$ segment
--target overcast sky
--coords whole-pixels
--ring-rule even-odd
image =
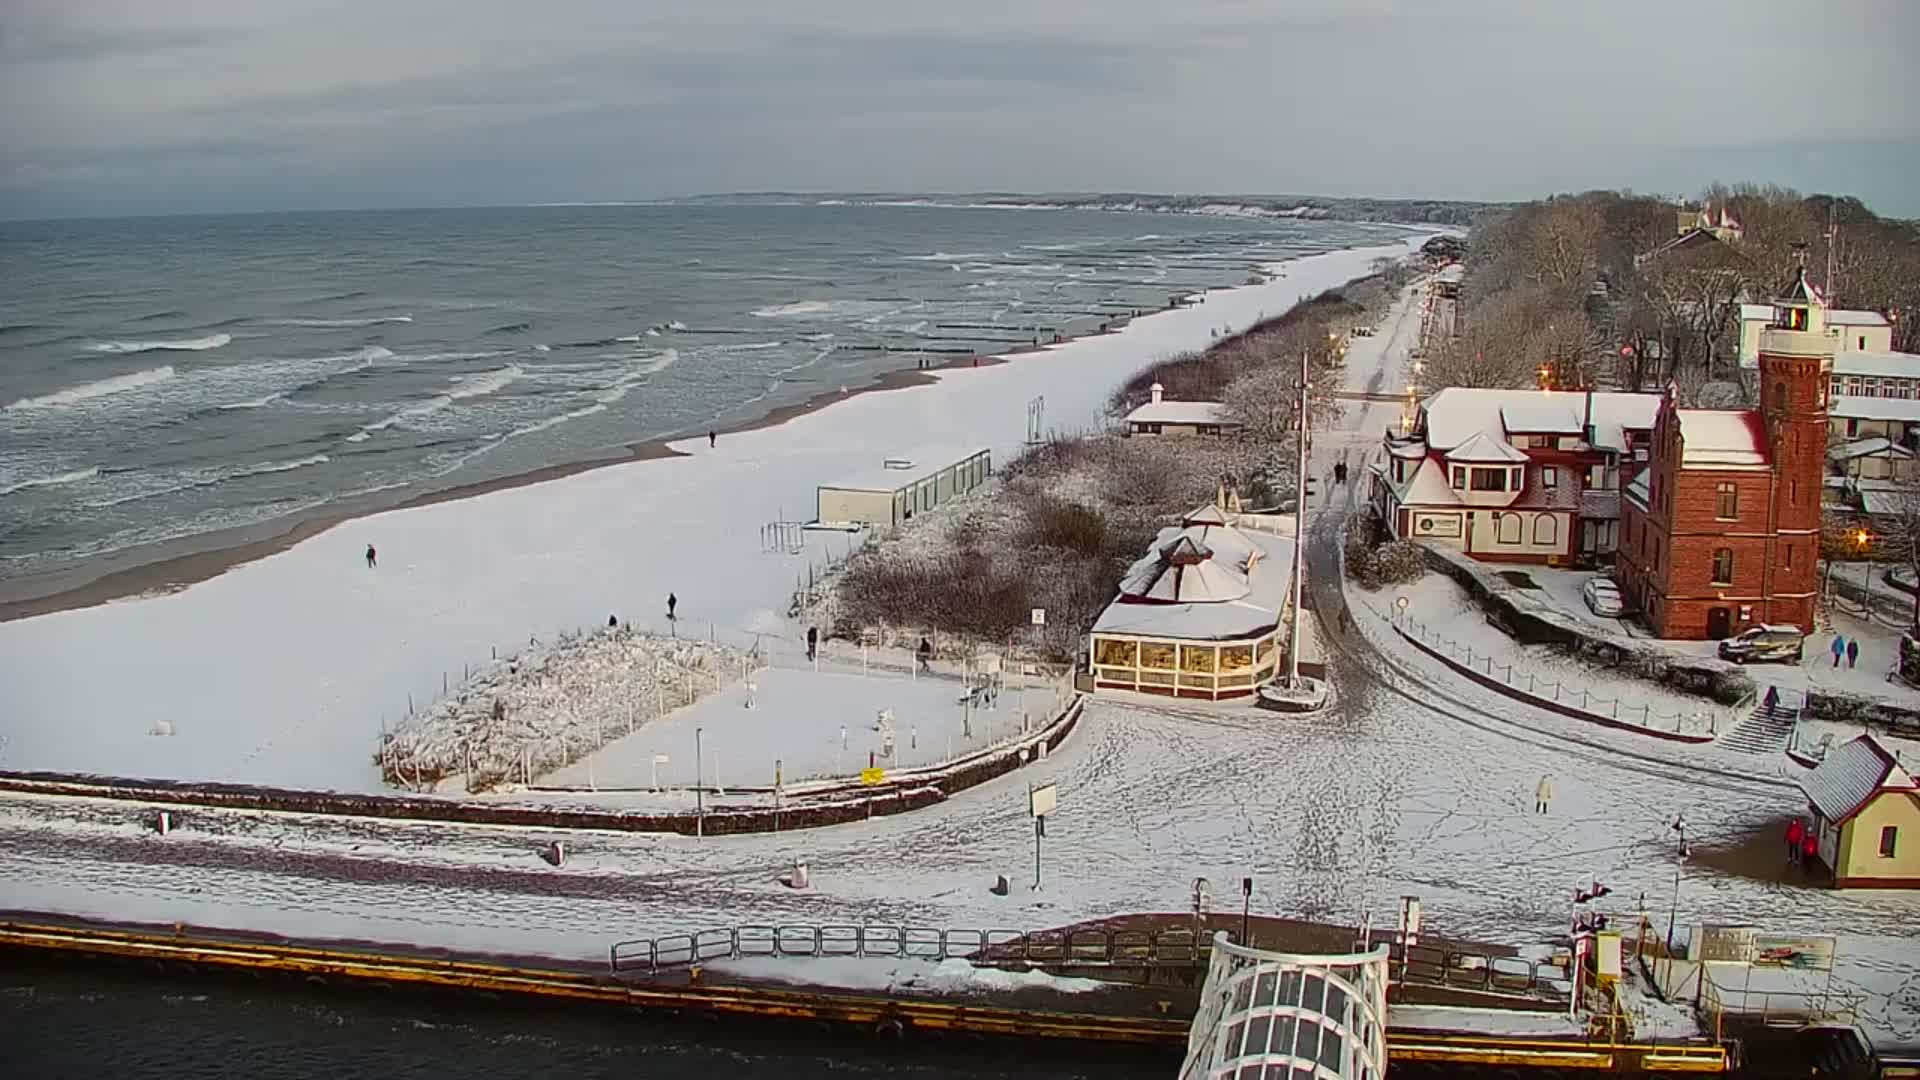
[[[741,190],[1260,192],[1506,199],[1603,186],[1675,193],[1742,178],[1859,195],[1883,213],[1920,217],[1920,79],[1913,60],[1920,0],[544,0],[0,0],[0,217],[616,200]]]

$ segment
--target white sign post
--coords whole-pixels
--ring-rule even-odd
[[[1057,790],[1054,784],[1029,789],[1029,809],[1035,825],[1035,878],[1032,888],[1037,892],[1041,887],[1041,841],[1045,834],[1045,816],[1054,810],[1057,804]]]
[[[652,756],[651,767],[651,779],[650,788],[657,792],[659,788],[658,776],[659,768],[664,765],[670,765],[670,755],[658,753]]]
[[[1038,627],[1042,627],[1046,625],[1046,613],[1044,608],[1033,608],[1030,615],[1031,625]]]

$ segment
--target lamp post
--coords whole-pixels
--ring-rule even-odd
[[[704,800],[702,784],[703,778],[703,764],[702,747],[703,727],[696,727],[696,805],[697,809],[696,828],[696,838],[704,838]]]
[[[1308,404],[1311,386],[1308,380],[1308,354],[1304,350],[1301,354],[1300,379],[1297,406],[1296,534],[1293,549],[1292,586],[1293,616],[1289,626],[1287,688],[1299,687],[1298,648],[1304,596],[1303,579],[1303,559],[1306,536],[1304,521],[1307,497],[1308,439],[1309,435]]]
[[[1665,941],[1667,955],[1671,959],[1673,952],[1673,939],[1677,917],[1677,907],[1682,871],[1686,860],[1690,854],[1690,847],[1686,833],[1686,825],[1683,815],[1677,815],[1670,828],[1678,837],[1678,845],[1674,876],[1674,882],[1669,921]]]
[[[1872,609],[1871,562],[1865,558],[1870,548],[1872,537],[1866,528],[1857,528],[1852,535],[1856,552],[1863,564],[1863,584],[1866,594],[1863,600],[1870,616]]]

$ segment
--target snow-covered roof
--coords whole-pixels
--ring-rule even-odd
[[[1224,515],[1216,505],[1209,503],[1201,506],[1185,515],[1182,523],[1187,526],[1206,525],[1224,526],[1228,524]]]
[[[1828,449],[1829,460],[1850,460],[1856,458],[1880,455],[1911,457],[1912,451],[1883,437],[1872,437],[1851,442]]]
[[[1389,454],[1397,458],[1416,459],[1427,457],[1427,443],[1416,439],[1414,440],[1389,442],[1387,449]]]
[[[1801,786],[1813,808],[1828,822],[1839,823],[1851,818],[1882,792],[1894,792],[1920,796],[1920,785],[1872,735],[1864,734],[1828,752],[1818,766],[1801,779]]]
[[[1896,492],[1858,489],[1862,510],[1869,515],[1878,516],[1900,514],[1905,508],[1905,498]]]
[[[1890,326],[1889,320],[1880,312],[1864,310],[1843,310],[1828,310],[1825,315],[1826,324],[1838,326]]]
[[[1463,443],[1446,452],[1449,461],[1466,462],[1486,462],[1507,464],[1525,462],[1528,456],[1500,438],[1479,431]]]
[[[1865,350],[1853,350],[1837,353],[1833,360],[1833,373],[1841,376],[1920,378],[1920,354],[1891,351]]]
[[[1245,579],[1248,590],[1238,598],[1206,601],[1142,602],[1118,599],[1108,605],[1094,624],[1094,632],[1196,640],[1228,640],[1255,637],[1274,628],[1288,596],[1293,539],[1263,534],[1242,534],[1259,553],[1256,570]],[[1134,564],[1129,573],[1129,579],[1146,564],[1165,565],[1156,553]],[[1203,588],[1209,584],[1204,580],[1192,587]],[[1190,588],[1184,579],[1180,587],[1182,592]],[[1182,578],[1190,576],[1195,568],[1190,566]],[[1215,561],[1208,560],[1197,565],[1206,566]],[[1215,570],[1228,572],[1225,567],[1215,566]]]
[[[1742,322],[1755,321],[1771,321],[1775,315],[1775,308],[1769,304],[1762,304],[1742,303],[1739,308],[1739,317]]]
[[[1457,492],[1451,487],[1445,469],[1429,458],[1422,462],[1408,482],[1405,489],[1399,496],[1401,502],[1408,505],[1439,506],[1459,506],[1462,502]]]
[[[1464,265],[1460,263],[1451,263],[1441,269],[1435,276],[1434,281],[1444,283],[1456,283],[1463,280],[1465,271]]]
[[[1829,416],[1844,419],[1871,420],[1890,420],[1920,422],[1920,399],[1909,399],[1874,397],[1858,395],[1833,395],[1829,402]]]
[[[1235,423],[1227,418],[1224,406],[1217,402],[1193,401],[1162,401],[1142,404],[1128,413],[1124,419],[1128,424],[1139,423],[1228,425]]]
[[[1575,403],[1568,400],[1566,394],[1543,394],[1534,398],[1503,402],[1500,408],[1503,425],[1507,433],[1578,434],[1584,431],[1583,419]],[[1576,400],[1583,405],[1584,394]]]
[[[987,447],[955,445],[919,447],[911,453],[889,457],[883,464],[820,486],[827,489],[891,493],[910,486],[955,465],[990,452]],[[905,463],[905,467],[894,467],[887,463]]]
[[[1649,479],[1651,468],[1641,470],[1626,487],[1623,492],[1623,496],[1632,498],[1643,510],[1650,506],[1650,484]]]
[[[1658,394],[1617,392],[1578,392],[1450,387],[1433,394],[1422,405],[1427,443],[1436,450],[1455,448],[1479,432],[1504,440],[1508,429],[1502,415],[1508,405],[1527,410],[1563,407],[1575,418],[1573,432],[1586,422],[1590,395],[1595,446],[1608,449],[1625,449],[1623,429],[1651,430],[1662,398]]]
[[[1681,468],[1765,468],[1768,461],[1763,427],[1758,413],[1750,410],[1726,410],[1676,409],[1683,442]]]

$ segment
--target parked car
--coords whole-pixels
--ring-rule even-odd
[[[1587,606],[1594,614],[1606,617],[1618,617],[1624,614],[1625,608],[1623,597],[1613,582],[1606,578],[1597,576],[1588,579],[1582,587],[1583,598]]]
[[[1354,326],[1351,332],[1354,337],[1370,337],[1374,335],[1374,328],[1370,326]]]
[[[1721,641],[1717,651],[1721,658],[1740,664],[1751,662],[1778,662],[1799,664],[1803,658],[1804,636],[1797,627],[1789,625],[1769,625],[1763,624]]]

